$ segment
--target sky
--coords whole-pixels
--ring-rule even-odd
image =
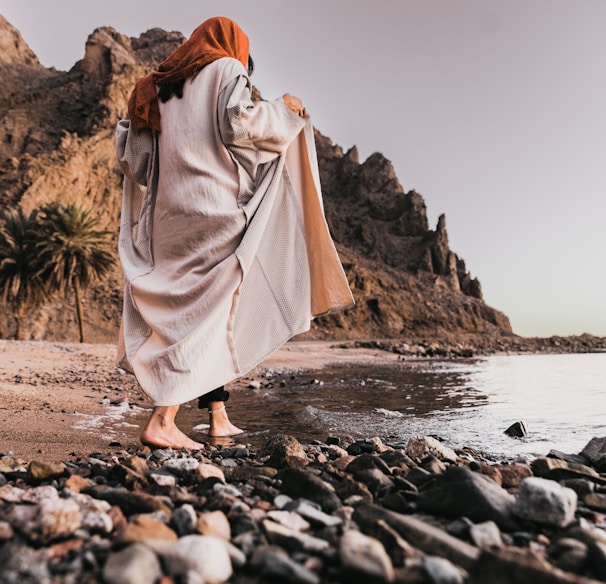
[[[235,19],[250,38],[255,67],[253,82],[267,100],[288,92],[302,98],[316,128],[346,151],[356,144],[362,161],[377,151],[390,160],[405,191],[414,189],[424,196],[432,229],[444,213],[451,248],[481,282],[486,303],[509,316],[514,332],[523,336],[575,335],[585,333],[606,337],[606,63],[606,0],[331,0],[221,0],[154,2],[147,0],[53,0],[0,0],[0,13],[16,27],[44,65],[67,71],[84,56],[86,38],[98,27],[109,26],[126,35],[137,36],[154,26],[188,35],[207,17],[222,15]]]

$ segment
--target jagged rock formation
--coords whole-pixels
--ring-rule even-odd
[[[346,153],[319,132],[315,132],[327,217],[358,303],[353,308],[318,319],[307,337],[374,338],[468,334],[512,335],[508,317],[483,303],[480,283],[469,274],[463,260],[450,250],[444,216],[440,217],[435,230],[429,229],[424,199],[417,191],[403,191],[390,162],[377,152],[361,164],[355,147]],[[134,39],[109,28],[95,29],[86,43],[85,56],[68,73],[44,68],[16,30],[0,15],[0,71],[4,77],[0,92],[0,204],[8,207],[20,203],[28,210],[50,200],[83,203],[97,211],[104,226],[117,234],[121,193],[121,176],[114,157],[113,133],[116,122],[125,115],[128,96],[136,80],[155,66],[184,40],[180,33],[153,29]],[[86,321],[89,338],[102,342],[115,341],[121,305],[121,275],[118,268],[108,282],[88,291]],[[41,315],[30,320],[30,337],[49,340],[74,340],[75,330],[71,298],[66,298],[46,307]],[[10,337],[13,325],[8,306],[0,319],[0,336]]]

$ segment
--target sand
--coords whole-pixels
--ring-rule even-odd
[[[0,453],[13,453],[26,460],[63,461],[97,452],[118,452],[126,447],[137,443],[141,425],[150,413],[151,403],[138,387],[133,376],[120,371],[115,364],[116,347],[112,344],[59,343],[0,340]],[[288,342],[250,374],[227,387],[232,393],[230,409],[233,420],[237,421],[237,391],[249,384],[252,378],[262,377],[266,370],[315,370],[331,364],[382,363],[399,360],[397,355],[376,349],[356,348],[350,343],[335,343],[327,341]]]

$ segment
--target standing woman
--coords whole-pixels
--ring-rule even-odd
[[[177,428],[174,420],[180,404],[196,398],[210,413],[209,436],[227,436],[242,432],[227,417],[224,385],[251,370],[289,338],[309,329],[312,316],[352,304],[352,297],[323,216],[312,128],[300,99],[286,94],[276,101],[253,103],[251,97],[249,40],[239,26],[229,18],[218,17],[207,20],[153,72],[138,81],[128,102],[129,119],[118,123],[116,138],[118,160],[125,175],[120,237],[120,255],[125,277],[124,304],[119,347],[119,365],[132,372],[155,406],[140,439],[152,447],[203,448]]]

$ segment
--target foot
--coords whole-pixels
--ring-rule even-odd
[[[163,415],[152,415],[142,433],[140,439],[142,444],[154,448],[165,448],[199,450],[204,449],[204,445],[191,439],[180,430],[172,421],[168,420]]]
[[[241,434],[245,432],[231,423],[227,414],[224,404],[220,405],[217,407],[211,407],[217,403],[215,402],[211,402],[209,411],[210,419],[209,437],[226,437]]]

